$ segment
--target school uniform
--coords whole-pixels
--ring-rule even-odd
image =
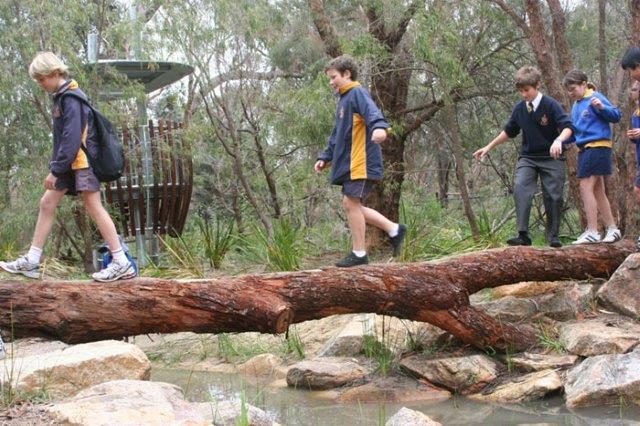
[[[554,141],[565,128],[573,128],[571,121],[561,105],[554,99],[539,92],[537,97],[532,101],[528,103],[523,100],[514,107],[510,118],[504,128],[505,133],[512,139],[522,132],[522,144],[516,168],[513,192],[516,210],[518,232],[528,232],[531,207],[534,195],[537,190],[537,181],[540,176],[547,219],[547,240],[557,239],[559,234],[566,168],[564,158],[554,159],[550,154],[550,148]]]
[[[640,188],[640,138],[630,140],[635,144],[636,148],[636,175],[635,179],[634,184],[636,188]],[[633,129],[640,128],[640,107],[637,107],[633,113],[631,117],[631,128]]]
[[[576,145],[579,150],[577,176],[579,178],[586,178],[591,176],[608,175],[612,174],[612,133],[610,123],[620,122],[621,114],[618,108],[614,107],[606,97],[600,93],[591,89],[587,89],[583,97],[575,102],[572,109],[572,119],[574,126],[574,137]],[[593,98],[599,99],[605,107],[601,110],[590,104]]]
[[[367,91],[357,82],[351,82],[339,89],[339,99],[336,111],[334,128],[328,142],[327,148],[318,156],[318,160],[331,162],[331,184],[341,185],[344,195],[360,198],[364,198],[371,188],[373,182],[383,179],[383,168],[382,153],[380,145],[373,142],[371,138],[374,129],[388,129],[389,125]]]
[[[85,191],[90,192],[100,191],[100,182],[91,170],[87,156],[80,145],[84,145],[86,149],[92,150],[96,149],[96,137],[94,128],[90,125],[94,119],[90,108],[80,100],[72,96],[62,96],[68,91],[72,91],[86,99],[86,95],[80,90],[75,80],[67,80],[53,95],[53,150],[50,165],[50,172],[57,177],[55,188],[59,190],[67,189],[67,194],[72,195]]]

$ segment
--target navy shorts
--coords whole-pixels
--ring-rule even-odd
[[[100,191],[100,183],[90,167],[85,169],[71,170],[58,177],[55,186],[56,191],[66,189],[68,190],[66,194],[71,195],[76,195],[80,192],[93,192]]]
[[[611,148],[603,147],[598,147],[594,148],[586,148],[580,151],[578,155],[578,159],[577,178],[586,178],[591,176],[606,175],[610,175],[612,172],[612,152]]]
[[[374,181],[362,179],[358,180],[346,181],[342,183],[342,194],[349,197],[357,198],[362,199],[366,197],[373,187]]]

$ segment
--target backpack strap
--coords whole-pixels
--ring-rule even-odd
[[[62,109],[62,101],[64,97],[72,97],[79,100],[83,104],[89,107],[95,117],[95,110],[91,104],[86,98],[81,96],[76,93],[65,90],[59,97],[60,106]],[[88,138],[88,115],[85,119],[81,113],[81,123],[83,129],[87,126],[87,140]],[[88,159],[89,154],[86,145],[86,139],[85,144],[81,143],[79,147],[83,150]]]

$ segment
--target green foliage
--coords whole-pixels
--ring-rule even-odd
[[[265,265],[270,271],[290,271],[300,269],[300,263],[303,252],[303,247],[301,241],[301,230],[290,221],[286,219],[274,221],[273,228],[273,235],[269,235],[264,229],[257,226],[253,227],[253,235],[249,238],[245,238],[243,242],[243,250],[249,258],[254,260],[261,264]]]
[[[395,358],[393,352],[386,346],[384,342],[379,341],[375,336],[369,335],[365,335],[363,339],[363,352],[366,357],[375,360],[377,364],[377,370],[381,375],[385,376],[390,373],[394,359]]]
[[[305,353],[304,344],[301,339],[296,327],[294,326],[290,326],[287,332],[286,336],[284,352],[288,354],[295,354],[299,359],[303,359],[305,357]]]
[[[232,247],[235,241],[235,236],[233,235],[234,225],[234,221],[230,220],[224,222],[216,215],[215,228],[213,228],[208,220],[204,219],[198,220],[196,223],[201,232],[204,249],[204,255],[209,261],[211,266],[216,269],[220,268],[222,261],[227,253]]]
[[[172,262],[176,264],[177,266],[186,270],[194,277],[200,278],[204,277],[204,271],[193,245],[186,241],[184,236],[171,237],[167,236],[163,237],[158,236],[158,237],[170,256]]]

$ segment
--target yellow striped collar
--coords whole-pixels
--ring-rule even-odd
[[[361,86],[359,82],[355,81],[353,81],[346,84],[339,88],[339,92],[341,95],[347,92],[353,88]]]

